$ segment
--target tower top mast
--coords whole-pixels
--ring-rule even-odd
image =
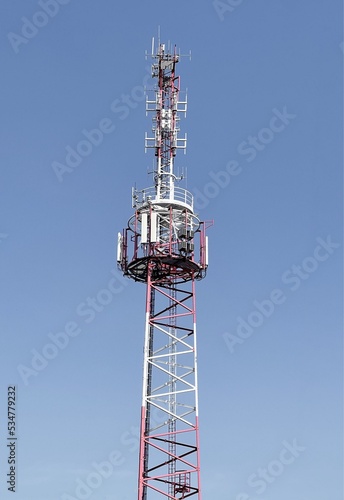
[[[186,150],[187,136],[179,137],[179,130],[180,112],[186,116],[187,106],[187,97],[181,100],[180,77],[176,75],[176,66],[180,57],[174,45],[173,52],[159,41],[158,47],[154,49],[154,37],[152,43],[152,77],[158,81],[152,91],[147,91],[146,114],[153,113],[152,124],[152,134],[145,134],[145,150],[153,149],[155,154],[154,179],[154,190],[149,189],[145,194],[151,197],[153,193],[155,202],[170,200],[183,202],[193,207],[193,196],[185,190],[176,187],[176,182],[182,179],[174,172],[174,159],[178,149]],[[134,193],[140,198],[140,192]]]
[[[153,149],[155,157],[154,186],[142,189],[132,188],[134,214],[128,221],[128,228],[122,235],[118,234],[118,253],[117,260],[124,273],[137,281],[146,282],[149,274],[148,266],[153,263],[161,278],[166,280],[177,279],[184,281],[204,278],[207,266],[207,242],[204,223],[199,220],[194,210],[192,193],[175,184],[182,179],[174,172],[174,161],[177,151],[181,149],[185,152],[187,137],[179,135],[180,114],[187,114],[187,98],[180,99],[180,78],[176,73],[176,66],[180,58],[175,47],[166,49],[166,45],[161,43],[154,49],[154,38],[152,44],[152,77],[157,81],[152,90],[146,90],[146,114],[153,113],[151,135],[145,134],[145,150]],[[200,237],[197,247],[199,258],[197,262],[194,238],[196,234]],[[131,242],[135,243],[133,256],[130,261],[128,252]],[[131,236],[128,240],[128,230]]]

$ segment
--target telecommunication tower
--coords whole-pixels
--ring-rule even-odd
[[[138,500],[157,500],[163,497],[174,500],[192,497],[201,500],[198,405],[195,286],[195,281],[204,278],[208,264],[208,244],[206,230],[210,223],[200,221],[194,211],[193,196],[189,191],[176,185],[182,179],[176,175],[174,169],[174,160],[177,150],[186,148],[186,136],[179,137],[179,113],[186,114],[188,98],[180,99],[180,77],[175,74],[180,55],[159,42],[156,49],[152,41],[152,77],[158,80],[151,92],[147,91],[146,111],[153,113],[152,135],[145,137],[145,147],[153,149],[155,155],[154,186],[139,190],[133,189],[133,207],[135,211],[123,232],[118,234],[117,260],[120,268],[127,277],[146,284],[146,304],[142,399],[139,460]]]

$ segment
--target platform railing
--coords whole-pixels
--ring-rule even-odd
[[[147,203],[151,203],[158,204],[161,202],[162,204],[171,203],[180,204],[188,208],[193,211],[193,204],[194,202],[192,193],[183,188],[178,187],[174,187],[173,191],[166,190],[159,196],[157,196],[156,188],[153,186],[141,190],[137,190],[133,191],[133,207],[139,208],[143,205]]]

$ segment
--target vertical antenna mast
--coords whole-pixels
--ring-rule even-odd
[[[160,31],[157,50],[152,40],[152,77],[158,81],[152,92],[152,97],[147,96],[146,111],[153,113],[153,136],[145,136],[145,148],[155,150],[154,186],[140,190],[133,189],[133,206],[135,212],[128,222],[128,226],[118,237],[117,262],[125,276],[146,284],[146,307],[139,461],[138,500],[156,500],[163,498],[178,500],[193,496],[195,500],[201,500],[199,450],[197,359],[195,293],[195,281],[205,277],[208,262],[206,229],[210,224],[200,221],[194,211],[192,193],[176,185],[179,180],[174,171],[174,160],[178,149],[186,150],[186,136],[179,138],[179,113],[186,114],[187,100],[180,101],[180,78],[175,74],[179,56],[174,48],[173,52],[160,43]]]
[[[157,198],[166,199],[164,198],[174,199],[174,188],[177,178],[174,172],[174,159],[177,149],[182,149],[186,150],[186,135],[182,138],[178,138],[179,126],[179,117],[178,112],[182,112],[186,115],[187,105],[187,101],[179,101],[180,85],[180,79],[175,73],[176,67],[179,57],[175,48],[173,54],[166,52],[165,45],[159,43],[158,52],[152,56],[154,61],[152,68],[152,76],[158,80],[154,93],[154,99],[147,101],[146,111],[154,113],[152,130],[155,136],[148,137],[146,133],[145,142],[145,148],[154,148],[156,159],[155,182],[156,194]]]

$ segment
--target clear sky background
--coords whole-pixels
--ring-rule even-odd
[[[197,285],[202,483],[204,500],[342,500],[343,445],[342,380],[342,76],[343,58],[342,1],[336,0],[264,0],[162,2],[154,0],[128,2],[104,0],[17,1],[3,0],[0,7],[1,105],[0,131],[1,191],[0,252],[1,271],[0,362],[0,497],[5,500],[15,497],[7,489],[7,385],[17,385],[17,500],[131,500],[136,498],[138,429],[140,408],[145,286],[122,279],[116,268],[116,236],[131,215],[131,186],[149,187],[153,153],[144,154],[144,133],[151,128],[150,116],[146,119],[142,91],[151,62],[144,59],[160,24],[162,42],[170,40],[193,59],[183,58],[178,66],[183,88],[188,88],[188,117],[181,120],[181,131],[189,134],[187,155],[177,154],[176,167],[188,169],[187,188],[195,194],[200,218],[216,220],[210,231],[210,263],[208,277]],[[114,464],[100,481],[96,466],[111,459]],[[87,146],[85,134],[101,126],[103,136],[93,133],[94,146]],[[66,155],[79,147],[84,156]],[[53,337],[62,347],[51,347]]]

